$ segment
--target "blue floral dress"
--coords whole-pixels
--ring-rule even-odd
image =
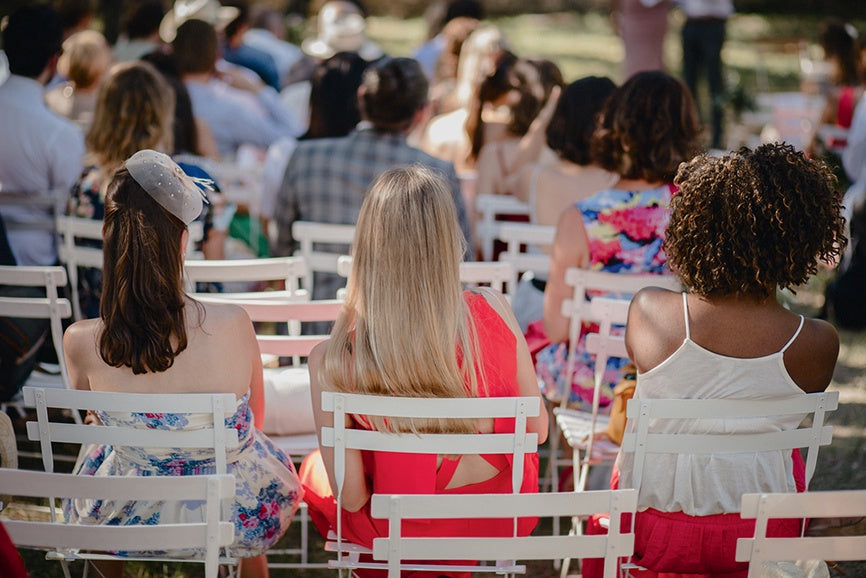
[[[577,203],[577,208],[581,211],[589,242],[590,269],[621,273],[669,274],[662,246],[669,219],[669,209],[672,187],[666,184],[657,188],[640,191],[607,189]],[[568,354],[568,343],[553,343],[538,352],[536,358],[536,372],[543,392],[547,398],[558,401],[566,390],[565,377]],[[570,390],[569,402],[581,409],[590,410],[592,405],[594,358],[585,348],[585,337],[588,332],[598,331],[597,324],[584,323],[576,349],[576,362]],[[607,406],[613,398],[612,389],[620,379],[623,367],[629,363],[628,359],[612,358],[607,363],[600,400],[601,406]],[[603,295],[603,292],[590,292],[591,297]],[[613,330],[622,334],[623,328]],[[623,295],[606,294],[617,298]]]
[[[283,535],[303,497],[303,490],[291,460],[263,434],[253,427],[248,392],[238,403],[236,414],[226,419],[226,424],[238,430],[240,445],[227,451],[228,473],[235,475],[236,489],[233,513],[235,540],[230,549],[232,555],[251,557],[263,553]],[[108,476],[197,475],[216,473],[212,450],[169,450],[101,445],[88,447],[76,465],[75,473],[81,475]],[[117,502],[106,500],[76,499],[64,503],[67,520],[73,523],[115,525],[127,525],[198,522],[204,519],[204,501]],[[105,425],[173,430],[186,430],[204,427],[210,420],[210,415],[99,412],[98,416]],[[188,552],[169,552],[173,556],[192,555]]]

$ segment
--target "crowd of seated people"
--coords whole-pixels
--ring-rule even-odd
[[[271,255],[291,255],[297,247],[291,226],[298,221],[356,225],[349,279],[316,274],[312,299],[333,299],[347,282],[343,308],[329,335],[309,356],[310,395],[317,429],[330,422],[320,403],[322,391],[433,398],[531,396],[584,408],[593,406],[593,359],[584,346],[589,323],[581,329],[573,372],[568,375],[569,323],[561,304],[573,295],[565,271],[575,267],[619,274],[678,275],[684,293],[649,288],[634,296],[625,337],[630,359],[611,358],[605,373],[600,406],[606,411],[629,360],[637,369],[636,397],[760,398],[824,391],[829,384],[840,345],[833,324],[793,314],[776,302],[776,289],[798,287],[824,263],[841,261],[842,273],[827,291],[827,312],[849,327],[866,325],[851,305],[863,285],[862,209],[866,191],[866,109],[858,75],[845,74],[848,59],[838,63],[839,111],[851,127],[843,164],[854,184],[845,201],[824,163],[781,143],[706,157],[694,98],[683,82],[663,71],[639,71],[618,86],[608,78],[586,77],[567,84],[555,62],[514,52],[501,30],[484,19],[478,2],[444,1],[446,17],[418,59],[389,56],[366,35],[366,8],[358,1],[332,0],[320,7],[315,34],[298,47],[287,42],[280,13],[244,2],[177,0],[167,12],[157,1],[132,3],[121,40],[113,47],[81,17],[66,33],[58,12],[44,4],[24,5],[11,15],[1,35],[11,75],[0,86],[4,138],[0,145],[0,199],[9,192],[45,199],[60,190],[66,214],[103,221],[104,268],[79,275],[83,318],[66,329],[64,347],[72,387],[97,391],[235,393],[238,407],[230,419],[243,441],[229,461],[239,489],[232,510],[242,577],[268,576],[265,553],[283,536],[302,498],[323,537],[337,528],[332,448],[309,454],[300,469],[260,431],[264,414],[262,364],[251,321],[240,307],[200,303],[184,293],[183,266],[192,221],[204,221],[204,258],[223,259],[235,207],[226,204],[216,167],[237,162],[240,150],[252,150],[262,175],[261,216],[272,225]],[[739,523],[739,496],[752,490],[795,491],[802,480],[799,453],[770,452],[756,457],[761,467],[709,457],[686,468],[660,463],[644,476],[636,519],[636,560],[654,573],[743,573],[745,565],[733,562],[733,535],[748,536],[751,526]],[[370,497],[376,492],[510,493],[512,464],[492,456],[350,454],[342,497],[343,538],[367,546],[388,533],[387,522],[371,518]],[[530,205],[530,222],[556,227],[548,278],[526,279],[512,301],[493,290],[463,291],[459,263],[474,258],[472,198],[477,193],[511,195]],[[0,202],[3,265],[58,265],[50,208]],[[0,318],[0,402],[15,395],[38,359],[47,324]],[[175,475],[213,471],[213,462],[191,453],[169,468],[159,454],[133,460],[119,448],[100,446],[83,453],[74,469],[81,475]],[[161,502],[111,503],[67,503],[69,521],[118,525],[147,517],[169,522],[180,515]],[[423,522],[406,534],[496,536],[512,532],[512,519],[465,529],[452,521]],[[431,432],[507,432],[510,424],[455,421],[425,425]],[[351,416],[352,428],[406,432],[412,425]],[[522,492],[539,491],[539,455],[531,453],[524,466]],[[660,535],[690,533],[699,527],[705,537],[678,550]],[[543,442],[550,430],[546,408],[527,425]],[[630,485],[630,460],[620,455],[612,484]],[[93,421],[128,426],[132,417],[105,413]],[[155,417],[138,427],[174,428],[176,422]],[[31,296],[24,288],[0,285],[0,296]],[[263,508],[267,512],[253,531],[243,520]],[[101,564],[104,575],[122,575],[122,565]],[[684,489],[672,476],[703,480]],[[582,571],[588,578],[601,571],[589,561]],[[822,37],[831,55],[833,24]],[[523,536],[534,531],[526,519],[517,530]]]

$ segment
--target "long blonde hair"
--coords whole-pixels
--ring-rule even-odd
[[[362,206],[357,224],[353,248],[354,259],[343,310],[336,322],[325,354],[321,378],[338,391],[369,394],[428,398],[456,398],[477,396],[480,387],[475,364],[479,357],[476,331],[462,294],[459,271],[465,244],[449,187],[442,178],[425,167],[415,166],[386,170],[372,186]],[[373,428],[390,431],[467,432],[477,431],[472,420],[445,419],[417,421],[369,417]]]

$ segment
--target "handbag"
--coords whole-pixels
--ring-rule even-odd
[[[618,445],[621,445],[626,423],[626,411],[627,401],[633,397],[636,385],[636,369],[635,364],[631,363],[622,368],[623,374],[618,383],[613,390],[614,396],[609,416],[608,426],[606,432],[609,439]]]

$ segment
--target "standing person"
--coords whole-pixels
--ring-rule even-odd
[[[284,534],[303,494],[291,460],[259,431],[265,414],[261,358],[253,327],[245,312],[237,306],[197,303],[184,292],[183,257],[189,238],[188,225],[201,213],[203,193],[168,156],[151,150],[137,152],[118,169],[108,186],[104,224],[104,283],[99,318],[77,322],[68,329],[63,340],[73,389],[131,393],[231,393],[237,395],[237,411],[225,421],[238,430],[239,447],[227,453],[228,473],[235,475],[237,488],[232,507],[236,535],[230,551],[243,559],[241,577],[267,577],[268,571],[264,552]],[[159,451],[129,447],[93,446],[80,459],[74,471],[80,475],[202,475],[216,472],[212,451]],[[75,500],[66,505],[67,520],[73,523],[123,525],[155,517],[162,523],[194,519],[202,513],[168,501],[119,503],[108,500]],[[129,414],[98,412],[102,424],[155,429],[196,429],[206,424],[197,414]],[[256,524],[244,523],[250,517]]]
[[[571,384],[566,384],[569,318],[562,315],[562,301],[572,297],[572,287],[565,283],[567,268],[576,267],[615,273],[668,274],[663,244],[669,213],[669,204],[675,190],[672,180],[680,163],[691,159],[699,150],[697,113],[690,93],[682,82],[659,70],[638,73],[611,94],[602,110],[599,125],[593,136],[593,156],[601,167],[620,176],[615,184],[579,201],[564,211],[558,221],[551,257],[550,275],[545,288],[543,330],[552,343],[537,353],[536,369],[547,396],[555,400],[570,394],[570,402],[592,406],[594,357],[585,351],[585,336],[591,325],[585,323],[576,349],[577,357]],[[601,395],[601,405],[606,407],[612,398],[612,387],[619,381],[621,369],[628,361],[613,357],[609,362]]]
[[[293,222],[301,220],[339,224],[355,224],[368,188],[384,170],[397,166],[421,164],[441,174],[448,183],[464,237],[471,244],[471,235],[466,209],[453,166],[408,145],[405,137],[421,118],[427,101],[428,83],[418,62],[407,58],[383,58],[366,68],[358,95],[363,123],[354,131],[344,138],[314,139],[299,142],[288,164],[277,199],[275,219],[278,227],[278,237],[274,253],[278,255],[290,255],[295,247],[291,231]],[[338,276],[318,273],[315,277],[313,298],[318,299],[333,298],[344,280]]]
[[[346,301],[329,340],[317,346],[310,355],[311,392],[317,429],[332,425],[333,414],[322,411],[320,400],[323,391],[429,398],[540,396],[527,346],[503,296],[490,289],[478,292],[462,291],[458,268],[466,249],[447,181],[430,170],[417,165],[385,171],[369,190],[358,219]],[[512,487],[511,463],[502,456],[486,455],[446,456],[376,452],[352,452],[347,456],[341,515],[343,538],[371,548],[374,538],[388,535],[388,520],[372,519],[369,498],[376,493],[511,493]],[[333,448],[325,447],[305,459],[300,470],[312,519],[323,536],[337,529],[336,483],[333,470]],[[403,524],[404,536],[510,536],[515,529],[511,518],[496,520],[414,520]],[[485,424],[464,420],[438,420],[421,429],[427,433],[515,431],[506,419]],[[353,415],[351,428],[405,433],[414,430],[408,420]],[[538,490],[538,455],[526,454],[521,491],[528,493]],[[549,417],[543,409],[539,417],[527,419],[527,431],[537,433],[540,443],[546,438]],[[517,533],[528,536],[537,520],[520,518]],[[446,576],[468,577],[468,573],[439,573]],[[372,576],[368,571],[356,570],[358,576]]]
[[[61,48],[63,31],[59,15],[50,6],[33,4],[21,7],[10,15],[2,33],[3,45],[11,74],[0,86],[0,123],[2,130],[0,147],[0,212],[14,264],[21,266],[44,266],[57,264],[58,258],[53,210],[47,206],[52,204],[53,195],[70,187],[80,173],[84,147],[81,131],[74,124],[50,111],[43,101],[45,85],[53,76]],[[30,374],[37,360],[40,342],[48,333],[48,321],[17,318],[1,318],[0,323],[0,400],[7,400],[15,395]],[[0,292],[3,296],[40,297],[40,290],[33,288],[2,286]],[[25,197],[20,205],[12,204],[15,192]]]
[[[839,336],[829,323],[790,312],[775,299],[777,289],[801,286],[817,271],[818,261],[832,261],[846,246],[840,196],[825,164],[808,159],[790,145],[768,144],[753,151],[745,148],[719,159],[703,155],[680,167],[665,245],[671,267],[679,273],[687,290],[681,294],[658,288],[643,289],[635,296],[629,311],[625,344],[637,368],[636,399],[670,398],[751,400],[798,396],[825,390],[831,381],[839,349]],[[748,563],[735,561],[737,538],[753,536],[755,520],[740,519],[741,496],[747,493],[804,491],[805,466],[798,450],[715,454],[655,455],[644,467],[634,525],[635,545],[633,561],[653,572],[745,577]],[[803,417],[723,420],[683,418],[649,425],[652,433],[755,433],[797,429]],[[619,452],[612,487],[633,488],[634,453]],[[776,536],[800,536],[801,520],[778,520]],[[602,565],[595,560],[583,566],[584,577],[601,577]],[[601,533],[599,526],[591,523],[587,533]],[[634,431],[634,421],[629,419],[626,431]]]
[[[702,73],[706,76],[711,106],[711,121],[712,133],[711,148],[718,149],[723,148],[724,112],[724,92],[723,69],[721,53],[725,38],[726,21],[733,15],[734,9],[732,0],[677,0],[686,18],[681,32],[683,59],[683,79],[697,101],[698,78]]]
[[[636,73],[642,71],[665,69],[663,53],[664,41],[667,32],[668,22],[669,0],[611,0],[611,9],[615,30],[623,41],[625,56],[623,63],[623,78],[626,80]]]

